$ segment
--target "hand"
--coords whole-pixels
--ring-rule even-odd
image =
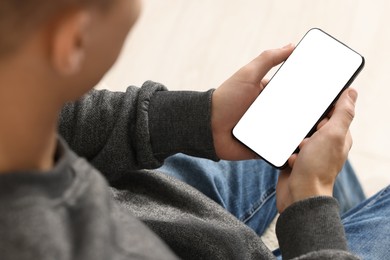
[[[294,46],[290,44],[283,48],[265,51],[251,62],[242,68],[220,86],[214,93],[212,97],[212,117],[211,119],[215,150],[217,155],[220,159],[231,160],[240,160],[257,158],[256,154],[236,140],[232,134],[232,130],[249,107],[264,88],[268,81],[263,78],[271,68],[286,60],[293,50]]]
[[[352,139],[349,128],[354,116],[355,104],[357,98],[357,94],[356,90],[349,88],[341,95],[329,117],[321,121],[317,128],[317,130],[310,138],[306,138],[300,145],[300,152],[291,156],[288,161],[289,167],[282,171],[279,178],[276,190],[277,206],[279,212],[283,212],[285,208],[295,202],[314,196],[332,196],[334,183],[347,158],[350,149],[352,145]]]

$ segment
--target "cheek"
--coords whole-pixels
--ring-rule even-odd
[[[111,9],[107,14],[97,16],[93,27],[88,38],[85,55],[85,62],[82,71],[79,73],[83,80],[83,86],[82,91],[85,91],[95,86],[99,82],[106,72],[110,69],[117,59],[127,35],[139,16],[139,5],[135,5],[140,1],[126,0],[118,0],[118,4]]]
[[[123,46],[123,44],[129,32],[137,20],[140,12],[140,1],[136,0],[119,0],[117,5],[100,21],[94,33],[96,39],[91,43],[95,46],[91,50],[91,54],[95,55],[90,59],[97,58],[102,62],[97,62],[103,67],[111,67],[116,60]]]

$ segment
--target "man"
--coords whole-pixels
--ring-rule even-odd
[[[274,66],[286,59],[293,49],[292,45],[265,52],[239,71],[214,92],[168,92],[161,84],[146,82],[140,89],[131,87],[124,93],[95,92],[64,110],[71,131],[82,125],[74,139],[68,138],[77,151],[87,151],[84,155],[93,162],[110,161],[101,168],[113,188],[109,187],[98,171],[73,153],[56,133],[57,115],[65,103],[76,99],[97,83],[116,59],[128,30],[132,27],[138,15],[139,4],[136,0],[34,1],[15,2],[8,0],[0,3],[1,31],[0,51],[0,121],[0,176],[2,213],[0,219],[1,259],[124,259],[141,258],[154,259],[197,258],[224,259],[229,258],[246,259],[257,258],[270,259],[274,257],[254,232],[207,197],[183,183],[151,171],[139,169],[159,167],[167,156],[180,152],[212,159],[250,159],[255,155],[231,137],[231,129],[263,88],[262,77]],[[343,228],[339,217],[337,203],[331,196],[335,179],[346,159],[351,143],[348,127],[352,120],[357,93],[352,88],[343,94],[329,120],[321,123],[317,133],[302,143],[300,154],[289,159],[291,168],[283,173],[277,188],[277,204],[281,214],[277,229],[283,257],[355,259],[348,251]],[[92,120],[100,120],[102,126],[97,134],[89,128],[83,113],[99,104],[108,104],[106,113],[96,113]],[[384,191],[375,200],[382,205],[381,214],[390,207],[382,201],[390,196]],[[376,230],[375,239],[381,240],[381,230]]]

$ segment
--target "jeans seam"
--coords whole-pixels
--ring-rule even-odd
[[[253,205],[249,211],[247,211],[247,214],[244,214],[243,217],[240,217],[241,221],[244,223],[248,222],[263,206],[267,202],[275,195],[276,191],[275,189],[270,189],[272,190],[269,190],[262,196],[258,202]]]
[[[371,207],[380,199],[388,192],[390,191],[390,185],[389,185],[381,191],[380,192],[377,196],[363,207],[361,208],[353,214],[347,217],[342,219],[342,223],[344,223],[351,219],[353,217],[357,214],[363,210]]]
[[[376,197],[376,198],[368,203],[365,207],[365,208],[369,208],[385,195],[389,190],[390,186],[388,186],[382,190]]]

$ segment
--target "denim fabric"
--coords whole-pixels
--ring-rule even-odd
[[[342,220],[346,233],[349,249],[363,259],[390,259],[390,185],[386,188],[357,206],[342,216]]]
[[[277,214],[276,204],[275,189],[278,177],[279,171],[263,161],[259,160],[240,161],[236,162],[224,161],[214,162],[209,160],[192,157],[181,154],[177,154],[166,159],[164,165],[158,170],[170,176],[177,178],[194,187],[219,204],[240,220],[253,229],[257,234],[262,235]],[[353,170],[349,162],[347,162],[338,177],[334,190],[334,197],[339,200],[341,212],[345,212],[364,200],[365,196]]]
[[[261,236],[277,213],[275,201],[275,189],[279,171],[260,160],[232,162],[225,161],[215,162],[209,160],[190,157],[182,154],[178,154],[167,159],[164,164],[159,170],[166,174],[179,179],[198,189],[207,196],[215,201],[253,229]],[[348,242],[351,251],[364,259],[387,259],[390,254],[390,186],[386,188],[374,196],[366,200],[359,182],[348,160],[337,179],[334,189],[334,196],[338,199]],[[275,250],[274,254],[281,260],[280,250]]]
[[[375,195],[364,201],[349,211],[342,215],[342,223],[344,227],[349,248],[349,250],[362,259],[389,259],[390,253],[390,186],[388,186]],[[282,259],[280,250],[278,249],[273,252],[277,259]]]

